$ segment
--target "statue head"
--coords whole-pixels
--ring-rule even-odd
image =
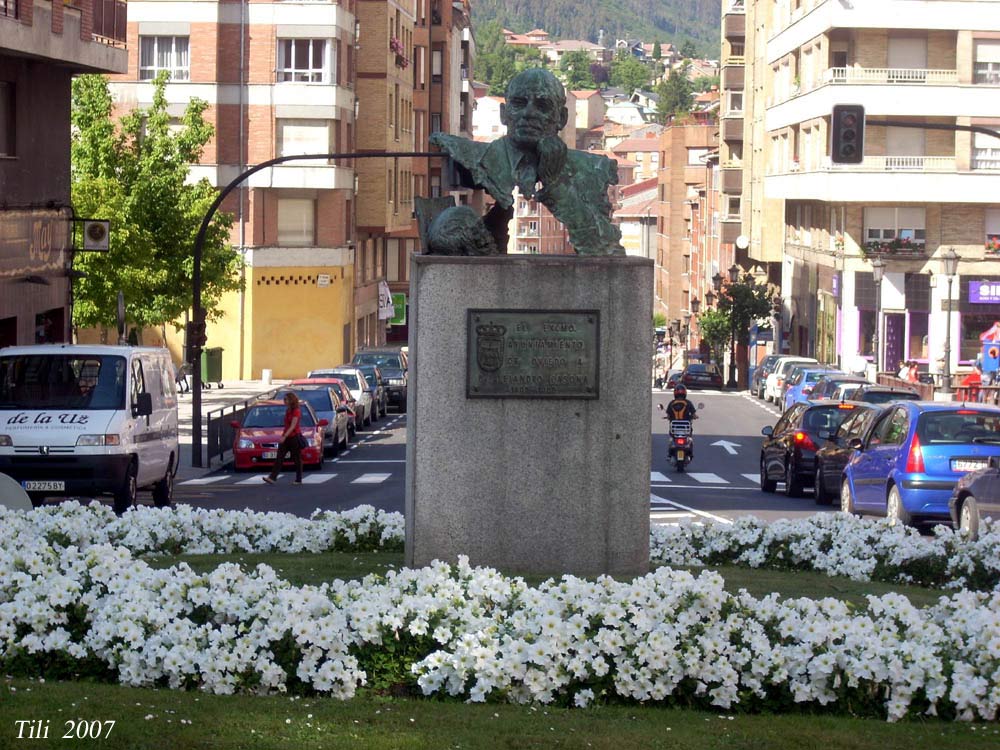
[[[431,222],[427,231],[428,254],[443,255],[467,255],[478,256],[499,254],[494,239],[477,213],[469,206],[461,205],[447,208],[437,215]]]
[[[565,90],[561,82],[548,70],[541,68],[529,68],[514,76],[509,83],[505,91],[506,102],[501,113],[501,119],[508,129],[508,137],[521,148],[534,149],[544,137],[557,136],[568,121]]]

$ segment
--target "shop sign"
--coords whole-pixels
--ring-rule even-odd
[[[390,325],[406,325],[406,313],[407,295],[404,293],[393,293],[391,296],[394,314],[390,321]]]
[[[973,304],[996,304],[1000,303],[1000,281],[969,281],[969,302]]]
[[[67,267],[67,251],[70,240],[69,236],[70,222],[65,214],[57,210],[10,210],[0,212],[0,279],[18,278],[30,275],[61,275]]]

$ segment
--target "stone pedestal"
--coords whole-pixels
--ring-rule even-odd
[[[420,567],[436,559],[452,561],[464,553],[474,565],[495,566],[507,572],[541,574],[642,574],[648,569],[651,438],[651,389],[653,262],[643,258],[552,256],[443,257],[414,255],[411,263],[407,461],[406,474],[406,564]],[[585,397],[566,397],[564,383],[539,363],[540,382],[555,382],[554,395],[537,398],[483,396],[480,380],[470,384],[469,368],[494,367],[496,353],[514,351],[510,339],[488,352],[470,310],[479,310],[485,327],[493,311],[528,311],[533,320],[547,320],[548,310],[592,321],[594,340],[594,391]]]

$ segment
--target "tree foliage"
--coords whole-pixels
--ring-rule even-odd
[[[657,85],[656,92],[659,98],[657,106],[657,118],[660,123],[664,124],[671,118],[679,114],[687,113],[691,110],[693,87],[688,77],[689,64],[685,61],[682,65],[672,70],[669,77],[664,81]]]
[[[697,49],[693,41],[687,38],[680,46],[679,51],[680,56],[685,59],[691,59],[697,57]]]
[[[590,69],[591,76],[598,88],[604,87],[610,80],[609,68],[601,63],[595,62],[591,64]]]
[[[703,75],[696,77],[692,83],[692,90],[699,93],[709,91],[714,87],[718,88],[720,84],[720,78],[718,75],[710,76]]]
[[[612,61],[610,78],[612,86],[621,87],[626,93],[630,94],[637,89],[645,89],[650,82],[651,72],[647,66],[632,55],[627,54],[618,56]]]
[[[592,58],[585,50],[574,50],[564,54],[560,60],[559,67],[565,85],[568,90],[594,89],[598,87],[591,73]]]
[[[708,344],[712,354],[713,362],[721,362],[723,358],[724,347],[729,340],[731,332],[730,315],[718,309],[709,309],[698,316],[698,328],[701,339]]]
[[[74,266],[88,275],[74,281],[74,325],[79,326],[114,326],[118,290],[124,293],[129,324],[139,328],[177,322],[191,305],[194,239],[206,211],[218,193],[205,179],[188,185],[189,164],[197,162],[214,129],[203,117],[207,102],[191,99],[177,128],[172,126],[165,95],[166,73],[154,81],[153,103],[149,109],[133,109],[116,123],[108,81],[101,75],[83,75],[73,81],[72,201],[77,215],[111,219],[111,250],[104,252],[79,254]],[[227,244],[233,217],[219,211],[210,226],[204,245],[202,263],[203,305],[210,315],[217,310],[222,293],[241,288],[239,255]]]
[[[748,344],[750,329],[753,323],[768,320],[771,314],[771,293],[766,285],[754,283],[752,277],[747,276],[742,282],[725,285],[720,292],[718,299],[718,309],[727,315],[730,319],[737,344]]]
[[[660,41],[656,40],[653,45],[652,52],[652,59],[658,61],[662,58],[662,49]]]

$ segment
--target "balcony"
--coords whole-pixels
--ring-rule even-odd
[[[743,121],[742,112],[736,113],[727,113],[723,116],[721,138],[726,141],[743,141]]]
[[[721,174],[721,191],[726,194],[737,195],[742,194],[742,179],[743,175],[742,166],[740,163],[729,162],[722,165]]]
[[[745,55],[729,55],[724,59],[723,64],[725,66],[745,66]]]
[[[834,104],[850,102],[865,106],[867,116],[953,117],[994,118],[999,85],[984,83],[959,83],[957,70],[890,68],[829,68],[820,83],[811,86],[807,81],[801,89],[797,87],[785,94],[778,94],[769,102],[766,117],[766,130],[775,130],[816,118],[829,116]]]
[[[126,3],[122,0],[94,0],[93,9],[93,34],[95,41],[118,47],[124,47],[126,43],[126,32],[127,18]],[[1,4],[6,0],[0,0]]]
[[[742,222],[740,216],[727,216],[720,217],[720,239],[722,243],[730,244],[735,242],[738,237],[742,234]]]
[[[765,197],[852,203],[865,202],[872,203],[885,202],[889,196],[894,202],[931,203],[960,203],[987,204],[996,202],[996,195],[1000,193],[1000,172],[982,171],[957,171],[955,158],[951,156],[869,156],[859,165],[833,165],[827,160],[820,166],[803,166],[795,172],[791,167],[765,177]]]
[[[118,0],[97,1],[93,3],[94,15],[94,28],[88,40],[81,39],[81,29],[83,6],[91,7],[91,0],[82,0],[77,4],[64,4],[63,29],[62,34],[52,34],[52,6],[35,2],[31,26],[17,22],[22,9],[18,0],[0,0],[0,16],[2,27],[0,34],[0,48],[11,54],[61,64],[76,73],[126,73],[128,66],[128,54],[125,48],[125,3]]]

